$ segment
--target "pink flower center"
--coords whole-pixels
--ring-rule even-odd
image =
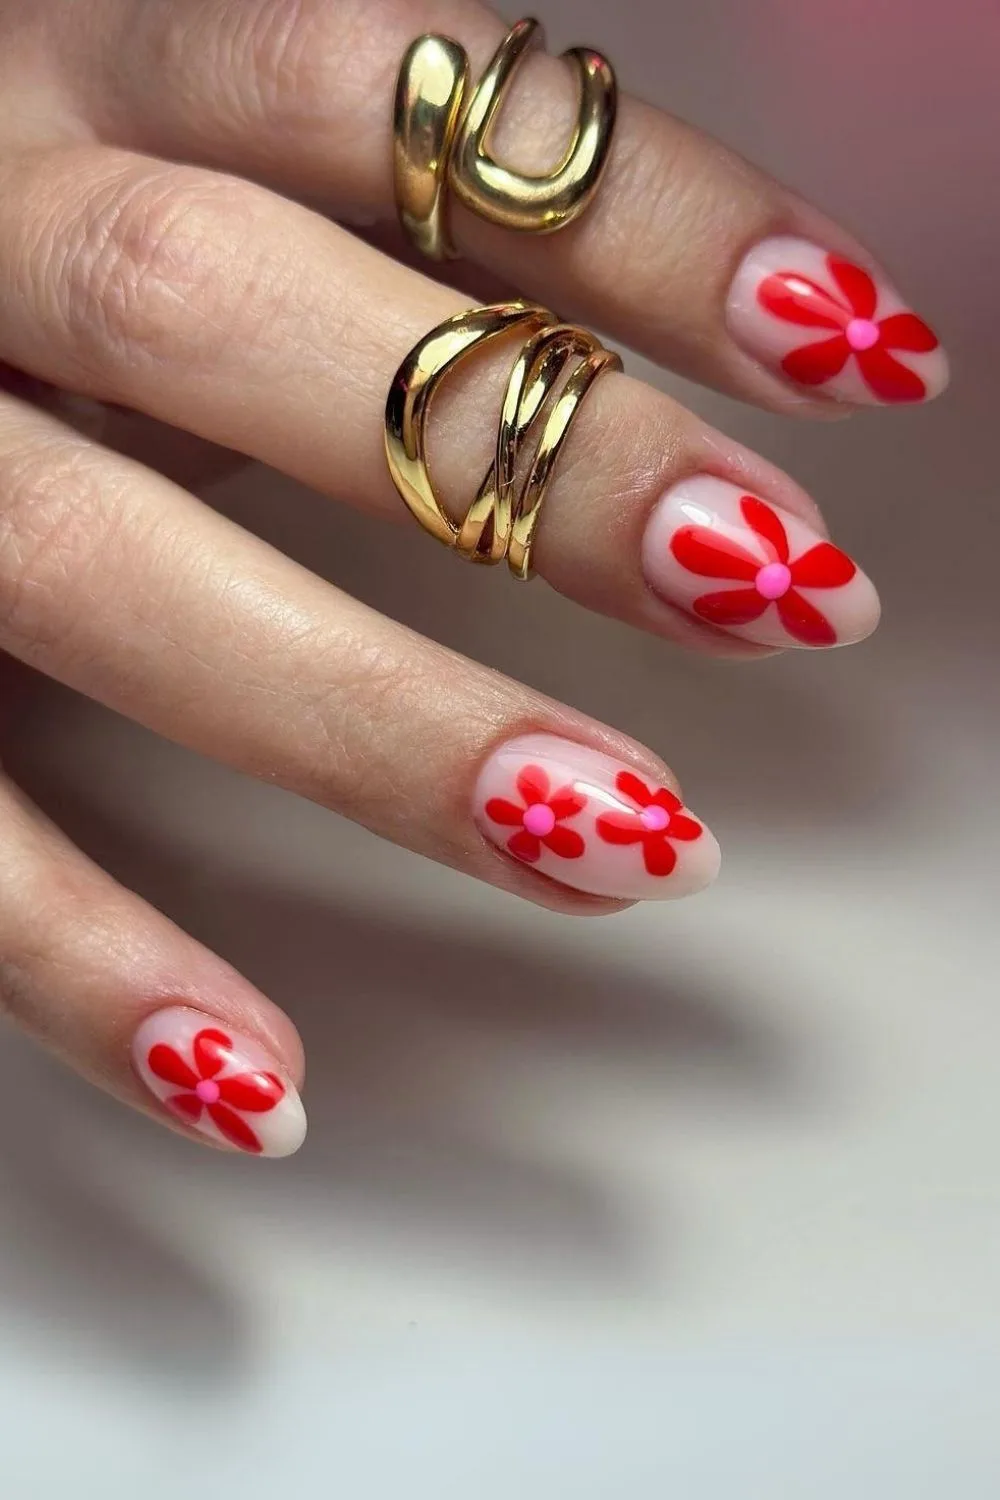
[[[529,833],[538,837],[543,837],[552,832],[556,822],[556,818],[551,808],[545,803],[536,803],[527,807],[523,816],[523,826]]]
[[[654,804],[644,808],[640,814],[640,821],[649,832],[658,832],[664,830],[670,822],[670,813],[660,805]]]
[[[787,593],[792,583],[792,575],[788,566],[779,562],[773,562],[761,568],[755,577],[755,588],[762,597],[770,601],[778,600]]]
[[[857,351],[864,351],[870,348],[878,342],[880,335],[879,327],[876,323],[868,319],[858,318],[852,318],[845,328],[845,335],[852,350]]]
[[[221,1090],[219,1084],[213,1080],[200,1080],[196,1086],[195,1092],[200,1101],[207,1105],[215,1104],[219,1099]]]

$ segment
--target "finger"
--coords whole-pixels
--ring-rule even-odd
[[[110,151],[73,148],[0,164],[0,265],[5,268],[7,294],[0,326],[0,357],[60,385],[134,408],[276,467],[322,491],[400,519],[405,514],[387,473],[383,447],[384,401],[399,362],[426,332],[464,306],[464,299],[390,260],[316,215],[245,182]],[[554,586],[585,605],[678,641],[716,651],[848,643],[868,634],[878,619],[877,597],[866,577],[844,559],[823,574],[798,563],[824,540],[816,509],[792,482],[649,386],[609,373],[593,386],[554,474],[536,544],[537,568]],[[473,375],[444,390],[436,411],[435,471],[444,496],[463,512],[491,461],[511,350],[498,346]],[[689,567],[676,553],[674,534],[695,527],[725,535],[712,558],[688,548]],[[726,614],[699,602],[739,583],[744,607]],[[797,628],[799,586],[826,626]],[[745,597],[760,571],[773,563],[787,570],[768,574],[753,613]],[[684,486],[701,479],[697,508]],[[719,553],[740,548],[739,570]]]
[[[0,1010],[97,1086],[159,1120],[213,1145],[258,1156],[285,1156],[299,1149],[307,1126],[298,1090],[303,1071],[301,1045],[291,1021],[235,971],[94,865],[0,774]]]
[[[798,197],[691,126],[632,98],[623,99],[609,163],[596,200],[577,224],[553,236],[514,235],[456,208],[453,233],[461,252],[571,318],[596,324],[652,359],[746,399],[784,410],[812,412],[832,404],[896,403],[928,399],[947,384],[947,362],[934,337],[857,242]],[[185,0],[167,7],[124,0],[89,69],[86,109],[103,138],[167,156],[237,171],[319,203],[353,223],[394,220],[391,125],[395,73],[410,41],[426,30],[451,36],[466,46],[477,78],[508,28],[492,12],[468,0],[301,0],[277,6],[270,0]],[[576,87],[564,63],[539,54],[526,62],[500,119],[495,149],[500,159],[528,173],[548,170],[576,122]]]
[[[634,743],[418,636],[346,597],[162,478],[93,444],[43,412],[0,398],[0,648],[166,735],[344,813],[387,838],[559,910],[608,910],[608,900],[664,899],[696,891],[715,877],[719,856],[712,834],[683,810],[663,763]]]

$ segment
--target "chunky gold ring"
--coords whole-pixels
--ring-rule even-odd
[[[532,577],[532,550],[541,511],[552,472],[580,406],[597,377],[606,369],[622,369],[621,360],[587,331],[561,322],[555,314],[523,300],[473,308],[440,324],[412,349],[395,374],[385,408],[385,450],[393,482],[412,514],[431,535],[472,562],[495,565],[506,557],[511,572],[522,581]],[[433,395],[448,372],[475,349],[516,329],[525,339],[509,377],[503,399],[494,459],[460,525],[448,516],[437,499],[429,472],[426,441],[428,414]],[[530,464],[520,463],[524,441],[544,413],[548,413]]]
[[[397,80],[394,109],[394,176],[398,212],[406,233],[423,253],[438,260],[455,256],[447,225],[448,186],[470,210],[500,227],[545,234],[563,227],[581,214],[595,194],[609,151],[617,110],[617,88],[613,70],[605,58],[591,49],[573,48],[562,55],[578,71],[581,104],[572,138],[560,163],[544,176],[520,174],[499,164],[489,152],[490,134],[515,70],[533,45],[544,46],[544,32],[538,21],[523,18],[509,32],[467,103],[471,68],[465,48],[448,37],[430,34],[417,38],[406,51]]]

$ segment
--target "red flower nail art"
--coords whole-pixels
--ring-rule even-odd
[[[684,811],[682,801],[667,788],[650,788],[633,772],[620,772],[616,779],[616,791],[635,803],[635,812],[614,811],[601,814],[595,822],[599,835],[606,843],[622,845],[641,843],[645,868],[651,876],[669,876],[674,869],[679,858],[670,840],[689,842],[700,839],[704,831],[700,823]]]
[[[528,764],[518,774],[516,784],[518,793],[523,800],[520,806],[504,798],[494,797],[486,802],[485,813],[496,824],[518,828],[506,843],[507,850],[527,863],[535,863],[540,857],[543,846],[561,858],[574,859],[581,857],[585,851],[585,841],[576,830],[561,826],[566,820],[581,812],[587,804],[587,798],[577,793],[571,785],[566,785],[550,795],[550,780],[543,768]]]
[[[761,305],[775,317],[800,326],[836,330],[835,335],[801,346],[785,356],[780,365],[789,377],[805,385],[819,386],[837,376],[853,354],[861,374],[871,391],[884,402],[922,401],[928,393],[923,380],[889,351],[895,350],[924,353],[937,349],[938,341],[931,329],[912,312],[899,312],[877,320],[878,293],[872,277],[864,269],[844,259],[828,254],[824,260],[835,289],[831,290],[792,270],[776,272],[764,278],[756,294]]]
[[[222,1135],[233,1144],[248,1152],[260,1153],[263,1147],[255,1132],[242,1117],[243,1113],[264,1113],[274,1110],[285,1096],[285,1087],[273,1073],[254,1070],[224,1073],[224,1069],[235,1064],[232,1038],[220,1030],[205,1027],[195,1035],[191,1044],[192,1062],[188,1063],[174,1047],[159,1042],[150,1048],[147,1058],[148,1067],[155,1076],[178,1087],[183,1092],[165,1098],[164,1103],[188,1124],[196,1124],[205,1112]]]
[[[768,559],[766,563],[736,542],[707,527],[692,525],[679,528],[670,541],[671,552],[681,565],[698,576],[749,583],[752,587],[715,592],[697,597],[691,607],[698,616],[717,626],[740,626],[760,618],[773,603],[783,626],[792,637],[811,647],[836,645],[838,636],[829,620],[797,590],[801,588],[822,589],[842,587],[853,579],[857,571],[854,561],[828,541],[819,543],[790,561],[788,539],[783,523],[773,509],[755,497],[744,495],[739,502],[742,517],[758,538]]]

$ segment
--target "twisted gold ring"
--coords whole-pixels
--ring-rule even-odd
[[[506,557],[511,572],[522,581],[532,577],[531,559],[536,530],[552,472],[579,408],[597,377],[606,369],[622,369],[621,360],[587,331],[563,323],[545,308],[519,301],[469,309],[436,327],[410,351],[393,378],[385,411],[386,454],[393,482],[412,514],[431,535],[472,562],[495,565]],[[461,525],[449,518],[437,499],[429,473],[426,446],[427,418],[432,397],[446,374],[474,350],[514,330],[521,330],[525,340],[507,381],[498,428],[495,457]],[[526,475],[522,449],[530,432],[544,412],[548,413]]]
[[[489,153],[492,127],[515,71],[532,45],[544,46],[544,33],[538,21],[526,18],[514,24],[469,100],[470,62],[464,47],[448,37],[430,34],[417,38],[407,50],[398,75],[394,108],[394,176],[398,212],[406,233],[423,253],[437,260],[455,256],[447,227],[447,197],[449,185],[468,209],[500,227],[545,234],[563,227],[581,214],[593,197],[608,156],[616,116],[617,92],[614,72],[605,58],[591,49],[574,48],[562,55],[579,73],[580,107],[572,139],[560,163],[544,176],[529,176],[501,166]]]

